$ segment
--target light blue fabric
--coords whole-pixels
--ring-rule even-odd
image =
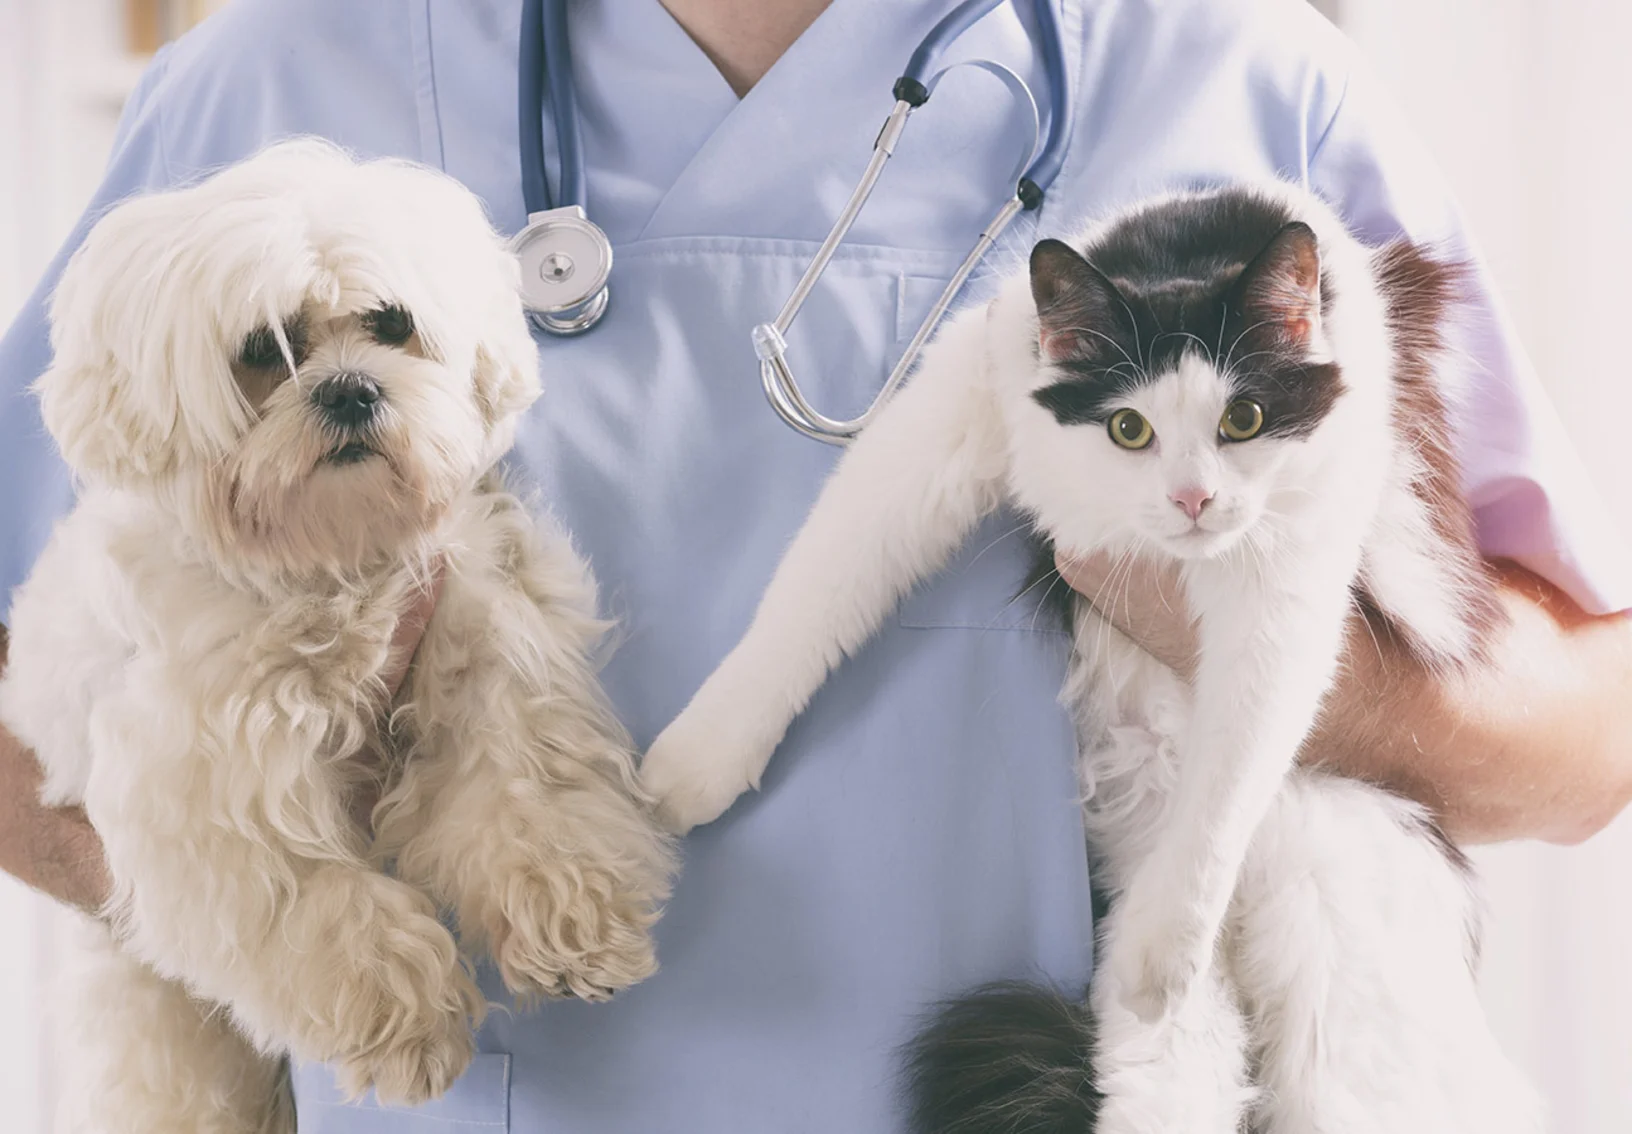
[[[906,602],[895,624],[832,679],[786,740],[760,793],[687,841],[685,873],[660,931],[661,973],[608,1005],[554,1004],[533,1013],[495,1014],[479,1035],[484,1057],[450,1096],[415,1118],[337,1102],[326,1068],[300,1068],[301,1130],[332,1134],[525,1131],[547,1134],[763,1134],[792,1131],[880,1134],[897,1128],[894,1050],[930,1003],[987,978],[1041,976],[1077,988],[1090,972],[1091,914],[1066,719],[1055,703],[1066,645],[1016,594],[1027,564],[1011,518],[993,522],[950,572]],[[610,314],[589,336],[543,342],[545,397],[523,427],[513,460],[589,553],[624,637],[607,682],[639,742],[649,743],[738,636],[776,560],[838,454],[787,431],[760,394],[748,330],[775,313],[860,172],[908,52],[951,0],[890,4],[837,0],[743,101],[655,0],[584,0],[571,11],[592,214],[617,244]],[[1407,231],[1461,242],[1442,189],[1363,92],[1347,45],[1297,0],[1089,0],[1067,4],[1063,21],[1077,102],[1076,137],[1041,218],[1018,221],[989,270],[1012,268],[1039,233],[1065,234],[1088,215],[1161,188],[1268,173],[1313,180],[1373,237]],[[440,165],[475,189],[507,232],[523,223],[514,99],[519,0],[243,0],[161,55],[130,104],[108,176],[87,219],[126,194],[191,178],[290,132],[322,133],[367,154],[398,154]],[[801,381],[820,409],[845,417],[865,406],[979,226],[1007,191],[1021,121],[994,80],[967,70],[949,78],[913,123],[881,187],[791,336]],[[71,495],[24,387],[48,361],[41,303],[57,267],[0,346],[0,595],[21,579]],[[1004,5],[956,49],[1009,62],[1043,89],[1020,17]],[[1485,374],[1511,371],[1505,336],[1481,360]]]

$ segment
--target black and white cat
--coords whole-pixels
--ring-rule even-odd
[[[1176,560],[1201,643],[1193,682],[1184,682],[1076,600],[1074,661],[1064,694],[1079,722],[1086,818],[1097,883],[1112,897],[1088,1008],[1024,986],[987,989],[948,1007],[912,1050],[915,1121],[922,1131],[1233,1134],[1245,1123],[1267,1134],[1512,1134],[1539,1129],[1537,1102],[1488,1034],[1473,980],[1477,911],[1465,865],[1420,808],[1376,788],[1292,766],[1337,667],[1351,617],[1404,640],[1422,664],[1442,671],[1477,665],[1499,610],[1459,494],[1442,382],[1433,368],[1457,273],[1408,243],[1363,247],[1327,205],[1294,186],[1275,184],[1169,196],[1142,204],[1069,244],[1046,239],[989,305],[954,317],[926,352],[914,378],[843,458],[769,585],[749,631],[647,754],[644,779],[678,829],[713,819],[758,778],[788,726],[841,658],[864,643],[907,590],[942,566],[982,517],[1006,501],[1031,515],[1039,535],[1064,550]]]

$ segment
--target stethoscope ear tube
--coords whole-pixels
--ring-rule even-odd
[[[761,365],[762,386],[770,404],[785,423],[807,437],[832,444],[845,445],[874,419],[912,370],[922,350],[974,270],[1019,212],[1039,209],[1048,186],[1061,168],[1071,113],[1065,85],[1063,48],[1051,0],[1038,0],[1038,18],[1042,28],[1040,47],[1053,101],[1047,140],[1041,142],[1041,115],[1030,90],[1014,70],[990,60],[970,60],[928,73],[944,47],[1002,0],[966,0],[932,28],[893,87],[896,103],[874,143],[873,154],[852,195],[774,321],[753,328],[754,348]],[[847,420],[828,418],[806,400],[788,362],[786,334],[870,196],[913,111],[926,104],[942,77],[957,66],[976,66],[1001,79],[1030,114],[1034,139],[1015,171],[1015,191],[990,221],[950,279],[873,401],[860,416]]]

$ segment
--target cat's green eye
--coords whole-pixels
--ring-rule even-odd
[[[1128,450],[1139,450],[1148,446],[1154,438],[1154,432],[1148,421],[1133,409],[1121,409],[1112,415],[1108,422],[1108,432],[1114,443]]]
[[[1220,421],[1219,430],[1222,438],[1231,441],[1245,441],[1257,435],[1263,426],[1263,412],[1261,406],[1252,400],[1243,398],[1232,402],[1226,409]]]

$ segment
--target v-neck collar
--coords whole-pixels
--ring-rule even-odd
[[[820,241],[852,189],[893,100],[889,91],[908,53],[954,0],[882,4],[867,0],[833,0],[741,100],[714,64],[657,0],[580,0],[568,10],[588,178],[588,212],[619,246],[678,237],[736,237],[801,243]],[[1014,103],[989,77],[966,71],[950,77],[914,121],[848,243],[959,254],[1007,192],[1021,137]],[[520,0],[473,0],[463,20],[424,0],[415,36],[428,153],[438,149],[445,168],[481,191],[507,231],[523,224],[514,116]],[[1019,70],[1038,91],[1045,89],[1026,15],[1004,3],[953,44],[948,60],[974,56],[999,60]],[[545,131],[550,170],[555,170],[553,131]]]
[[[698,230],[685,220],[696,200],[711,201],[730,195],[730,185],[716,180],[725,154],[738,167],[754,162],[755,135],[768,140],[807,125],[796,120],[809,114],[812,87],[856,91],[878,68],[865,45],[899,43],[917,9],[933,20],[938,4],[879,5],[832,0],[746,93],[739,98],[714,63],[658,0],[604,0],[578,6],[574,23],[574,73],[593,177],[634,177],[643,183],[639,201],[619,202],[610,232],[616,239],[651,238]],[[650,200],[650,210],[635,228],[639,210]],[[877,91],[866,102],[879,104]]]
[[[598,0],[573,6],[571,26],[574,77],[589,173],[589,211],[616,242],[637,238],[674,184],[707,141],[739,107],[740,101],[713,63],[657,0]]]
[[[675,178],[641,230],[643,239],[726,231],[743,236],[820,240],[868,159],[872,140],[893,102],[889,91],[909,52],[943,13],[946,1],[883,5],[864,0],[832,0],[747,94],[722,116]],[[1024,52],[1030,46],[1007,4],[959,43],[966,50],[1010,29]],[[710,59],[664,10],[661,15],[682,40],[690,67],[707,68],[721,88],[731,90]]]

